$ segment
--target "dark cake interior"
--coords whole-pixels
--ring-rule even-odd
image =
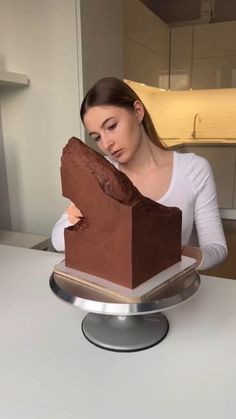
[[[61,163],[62,195],[71,200],[80,210],[83,216],[78,223],[65,229],[65,262],[67,266],[116,283],[129,288],[134,288],[177,262],[181,260],[181,209],[163,206],[142,195],[132,183],[127,176],[118,170],[100,154],[90,148],[77,138],[73,137],[64,148]]]

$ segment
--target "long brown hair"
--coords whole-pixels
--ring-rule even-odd
[[[144,110],[144,115],[142,123],[145,131],[147,135],[153,143],[161,148],[166,149],[165,145],[162,143],[160,138],[157,133],[151,118],[146,108],[138,96],[131,87],[121,80],[113,77],[107,77],[99,80],[90,88],[85,97],[81,106],[80,115],[83,122],[85,114],[90,107],[97,106],[107,105],[116,106],[120,107],[125,108],[130,111],[134,111],[134,103],[137,99],[143,104]]]

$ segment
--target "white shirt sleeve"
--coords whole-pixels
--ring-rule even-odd
[[[207,160],[201,157],[197,157],[191,176],[192,176],[192,183],[195,195],[194,217],[200,249],[203,255],[202,260],[197,269],[201,270],[207,269],[220,263],[224,260],[227,255],[227,248],[218,206],[215,183],[211,168]]]
[[[55,249],[55,250],[63,252],[65,251],[64,231],[64,229],[72,225],[70,222],[69,222],[67,213],[65,212],[57,222],[54,226],[52,231],[51,238],[52,244]]]

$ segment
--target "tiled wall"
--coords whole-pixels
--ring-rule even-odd
[[[196,128],[197,138],[236,138],[236,89],[222,89],[200,90],[193,91],[189,90],[185,91],[163,91],[131,82],[130,84],[143,101],[152,117],[157,130],[160,136],[164,138],[191,138],[191,134],[193,130],[193,122],[194,116],[197,112],[200,116],[201,122],[197,119]]]

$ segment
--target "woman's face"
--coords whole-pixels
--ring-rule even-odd
[[[142,104],[138,100],[134,104],[134,110],[130,111],[125,108],[110,105],[90,107],[85,114],[84,119],[84,124],[90,136],[97,144],[100,150],[121,163],[125,163],[132,159],[136,152],[142,140],[142,122],[144,111]]]

